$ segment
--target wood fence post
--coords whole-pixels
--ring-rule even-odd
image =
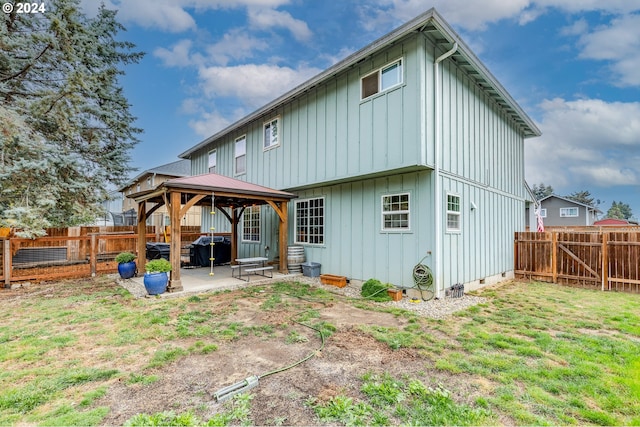
[[[95,277],[97,272],[97,236],[95,233],[91,233],[90,238],[91,238],[90,243],[90,263],[91,277]]]
[[[4,287],[10,287],[12,262],[11,261],[12,257],[10,239],[6,238],[3,242],[3,263],[4,283]]]
[[[552,233],[551,231],[552,237],[552,272],[553,276],[552,277],[553,283],[557,283],[558,272],[557,261],[557,257],[558,239],[557,232],[553,231]]]
[[[602,280],[602,291],[606,290],[610,290],[608,278],[608,269],[609,265],[608,248],[609,234],[610,233],[606,232],[601,233],[602,239],[602,270],[601,274]]]
[[[514,277],[518,276],[517,275],[516,273],[519,269],[519,257],[518,259],[519,251],[519,241],[520,233],[516,232],[515,231],[514,242]]]

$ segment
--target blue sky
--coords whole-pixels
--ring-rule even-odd
[[[614,200],[630,204],[636,217],[640,219],[640,30],[640,0],[630,0],[366,0],[103,0],[108,8],[117,9],[119,20],[128,28],[123,37],[148,54],[139,64],[128,66],[122,82],[139,126],[145,130],[133,155],[133,165],[142,170],[177,160],[177,155],[239,119],[431,7],[435,7],[543,131],[543,137],[526,140],[526,178],[531,185],[543,182],[554,187],[556,194],[565,195],[585,189],[602,202],[600,209],[605,212]],[[81,0],[87,14],[93,14],[102,0]]]

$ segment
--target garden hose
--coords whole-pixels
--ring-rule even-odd
[[[226,400],[235,395],[246,391],[257,386],[259,379],[291,369],[305,362],[324,349],[325,343],[324,335],[320,329],[292,319],[297,316],[308,310],[304,310],[291,317],[291,320],[296,323],[314,330],[319,333],[321,340],[321,346],[317,349],[311,352],[303,358],[291,364],[265,373],[260,375],[253,375],[239,382],[223,388],[214,393],[214,398],[218,403]],[[308,301],[308,300],[294,295],[286,294]],[[318,302],[323,303],[320,301],[310,301],[313,302]]]
[[[418,289],[421,295],[423,301],[427,301],[432,299],[435,294],[433,287],[433,276],[431,271],[429,267],[423,263],[426,258],[426,256],[414,267],[413,272],[414,287]],[[427,298],[424,297],[426,292]]]

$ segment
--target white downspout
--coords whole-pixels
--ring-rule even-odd
[[[441,135],[441,119],[442,114],[440,106],[441,102],[439,78],[439,63],[451,56],[458,50],[458,42],[454,42],[452,49],[437,58],[434,62],[434,87],[435,109],[435,121],[434,125],[435,139],[434,167],[435,173],[435,229],[436,247],[434,259],[435,271],[435,298],[439,299],[441,295],[442,281],[442,267],[441,263],[443,248],[443,229],[442,225],[443,221],[442,210],[442,197],[439,160],[440,156],[442,140]]]

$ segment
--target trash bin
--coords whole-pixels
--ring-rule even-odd
[[[312,262],[306,262],[300,264],[302,268],[303,276],[310,277],[319,277],[320,275],[320,271],[321,265],[320,263]]]
[[[190,252],[190,265],[195,266],[206,267],[210,266],[211,250],[211,236],[202,236],[197,239],[189,246]],[[213,239],[214,244],[213,249],[214,265],[220,265],[228,263],[231,261],[231,241],[223,236],[214,236]]]
[[[156,243],[152,242],[146,244],[146,258],[150,260],[158,259],[163,258],[170,261],[170,243]]]

